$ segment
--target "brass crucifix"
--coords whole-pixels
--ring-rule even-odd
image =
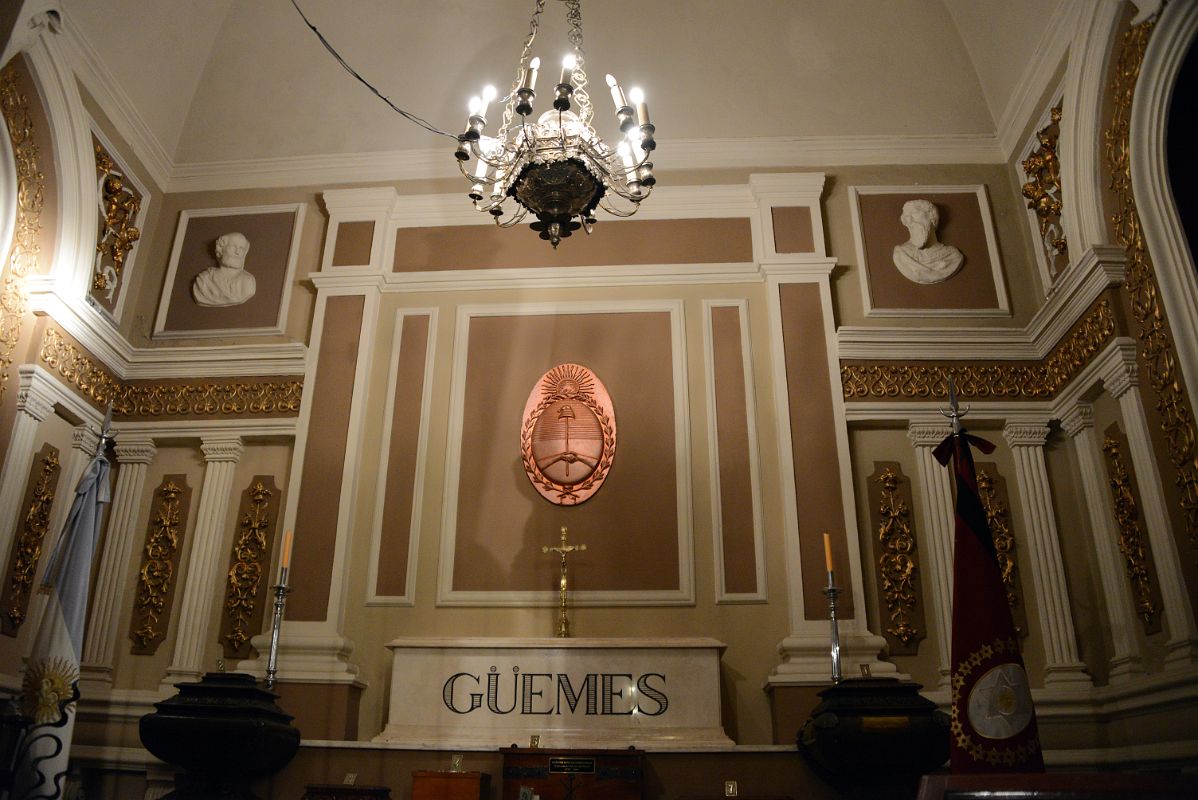
[[[542,553],[557,552],[560,556],[559,607],[556,636],[562,638],[570,637],[567,613],[567,553],[587,550],[587,544],[567,545],[567,526],[562,526],[560,530],[560,545],[555,547],[542,546]]]

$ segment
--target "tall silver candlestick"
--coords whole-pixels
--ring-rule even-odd
[[[831,660],[831,673],[833,684],[839,683],[842,679],[839,636],[836,598],[842,590],[834,584],[834,571],[828,570],[828,584],[822,591],[828,597],[831,646],[830,652]]]
[[[270,689],[274,687],[276,680],[278,654],[281,626],[283,620],[286,597],[289,590],[285,584],[280,583],[272,587],[275,597],[272,624],[271,640],[266,671],[266,688]]]

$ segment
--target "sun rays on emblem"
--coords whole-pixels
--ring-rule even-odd
[[[62,704],[71,698],[74,692],[73,686],[78,678],[77,668],[69,661],[60,657],[52,657],[43,661],[29,664],[26,670],[23,681],[23,710],[39,724],[55,722],[60,718]]]
[[[594,382],[588,371],[578,365],[572,364],[562,364],[550,370],[542,380],[542,389],[546,395],[567,398],[573,398],[592,395],[594,391]]]

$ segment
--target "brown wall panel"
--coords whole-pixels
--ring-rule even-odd
[[[755,593],[760,591],[757,581],[748,421],[739,309],[735,307],[717,307],[711,309],[716,422],[717,426],[719,493],[721,507],[722,553],[724,572],[724,593]]]
[[[357,266],[366,265],[370,263],[375,225],[374,221],[353,221],[340,223],[337,228],[336,241],[332,259],[332,266]]]
[[[557,545],[560,525],[569,526],[572,541],[588,544],[588,550],[570,556],[571,586],[580,590],[679,590],[678,534],[671,320],[666,312],[475,317],[471,320],[464,407],[453,586],[458,591],[518,591],[556,588],[558,558],[541,553],[541,545]],[[520,448],[522,413],[530,392],[548,369],[569,361],[592,369],[611,394],[618,432],[615,459],[602,489],[577,507],[559,507],[540,496],[523,471]]]
[[[814,235],[810,208],[803,206],[798,207],[771,207],[771,212],[774,237],[774,248],[776,253],[815,253]]]
[[[827,582],[824,560],[822,532],[831,533],[838,585],[844,590],[838,605],[844,619],[854,615],[840,478],[836,431],[839,424],[833,407],[824,328],[825,323],[819,285],[814,283],[783,284],[779,289],[798,521],[805,616],[808,620],[826,618],[826,599],[820,590]]]
[[[530,231],[515,233],[487,225],[476,225],[421,228],[401,228],[397,230],[394,271],[401,272],[464,269],[706,263],[741,263],[753,260],[750,221],[746,218],[719,218],[713,219],[638,220],[614,222],[604,221],[596,225],[584,246],[575,238],[567,239],[555,250]],[[587,236],[579,230],[573,237]]]
[[[411,315],[403,318],[400,345],[400,351],[395,380],[384,505],[378,557],[379,570],[374,592],[382,596],[401,596],[407,594],[406,578],[409,548],[412,535],[411,524],[413,504],[419,500],[413,494],[416,476],[420,421],[423,411],[422,402],[430,319],[428,315]]]
[[[364,308],[364,296],[358,295],[329,297],[326,305],[312,397],[312,404],[295,527],[295,537],[291,576],[296,589],[288,602],[288,617],[294,620],[320,621],[326,618],[339,511],[341,480],[345,463],[350,411]]]

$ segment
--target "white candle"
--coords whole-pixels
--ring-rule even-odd
[[[521,88],[531,90],[535,90],[535,83],[540,65],[540,61],[539,57],[534,57],[531,61],[528,68],[526,68],[522,82]]]
[[[285,531],[283,542],[277,582],[279,585],[286,586],[287,582],[292,552],[294,535],[293,530],[289,529]]]
[[[497,96],[497,89],[492,85],[487,85],[482,92],[480,107],[478,112],[478,116],[485,118],[489,103]]]
[[[629,98],[635,106],[637,115],[638,124],[642,126],[650,124],[649,114],[647,108],[644,98],[644,92],[638,87],[633,87],[629,93]]]
[[[610,89],[612,98],[615,106],[617,110],[627,106],[628,104],[623,91],[614,76],[607,74],[606,81]]]
[[[559,80],[559,85],[564,84],[569,84],[572,78],[572,74],[577,64],[576,58],[573,54],[569,54],[563,58],[563,66],[561,76]]]

